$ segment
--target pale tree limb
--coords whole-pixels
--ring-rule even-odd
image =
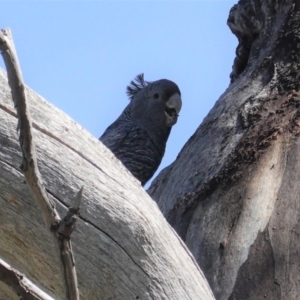
[[[0,259],[0,280],[12,288],[18,295],[23,300],[54,300],[45,293],[34,285],[19,272]]]
[[[41,209],[46,226],[50,229],[55,223],[60,223],[60,218],[55,209],[54,205],[48,197],[46,190],[43,186],[41,176],[37,164],[36,151],[33,142],[32,131],[32,127],[28,105],[26,98],[26,91],[24,82],[23,82],[21,70],[19,66],[10,31],[7,29],[5,30],[1,30],[0,35],[0,48],[7,70],[8,79],[12,94],[12,96],[17,112],[18,119],[19,139],[20,144],[23,156],[22,169],[26,178],[26,182],[32,191],[36,201]]]
[[[23,160],[21,168],[26,178],[26,182],[36,201],[42,213],[46,227],[51,230],[58,246],[58,253],[60,253],[66,286],[66,293],[67,299],[79,299],[79,295],[75,265],[70,239],[70,235],[75,227],[76,216],[78,212],[82,189],[78,193],[75,208],[70,208],[66,216],[62,221],[57,211],[54,204],[48,196],[46,190],[43,185],[37,162],[36,152],[32,134],[32,126],[28,104],[26,97],[26,90],[14,45],[11,33],[9,29],[5,29],[0,31],[0,49],[7,69],[8,79],[12,94],[12,98],[16,107],[18,118],[19,140],[23,156]]]
[[[72,234],[72,246],[76,261],[76,266],[81,298],[91,300],[130,300],[135,299],[210,300],[214,298],[203,274],[185,246],[168,224],[156,205],[124,166],[94,137],[60,110],[54,107],[26,86],[34,129],[34,136],[38,154],[40,171],[49,196],[55,203],[60,214],[65,216],[66,208],[76,205],[72,197],[84,183],[84,193],[75,230]],[[0,129],[0,221],[0,256],[55,299],[64,299],[64,281],[59,269],[60,263],[55,244],[44,226],[39,226],[42,222],[42,217],[31,196],[27,186],[23,184],[24,176],[19,171],[17,162],[22,159],[15,131],[17,121],[12,103],[10,89],[7,84],[7,74],[0,69],[0,119],[2,125]],[[0,282],[0,297],[7,294],[4,286]],[[8,297],[2,299],[14,299]]]

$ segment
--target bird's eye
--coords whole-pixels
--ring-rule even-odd
[[[155,93],[153,97],[155,98],[153,99],[158,99],[159,98],[159,94],[157,93]]]

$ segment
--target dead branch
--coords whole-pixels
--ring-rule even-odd
[[[1,259],[0,260],[0,280],[9,286],[24,300],[54,300],[34,285],[19,272],[11,267]]]
[[[46,226],[50,229],[55,223],[59,223],[60,218],[55,209],[54,205],[48,197],[44,187],[43,187],[40,173],[37,164],[36,151],[32,139],[32,127],[28,105],[26,99],[26,92],[24,82],[23,82],[21,70],[18,63],[18,59],[14,48],[12,37],[10,32],[8,29],[0,31],[0,49],[7,69],[8,79],[12,94],[12,96],[17,112],[18,118],[19,140],[23,156],[22,166],[21,167],[26,178],[26,181],[36,200],[42,212]]]
[[[76,201],[77,208],[72,210],[64,220],[64,228],[66,228],[65,220],[73,219],[67,227],[71,226],[72,230],[68,230],[68,234],[64,235],[60,234],[57,230],[62,228],[61,223],[61,219],[56,209],[54,204],[49,198],[43,185],[37,162],[35,146],[33,142],[32,126],[28,104],[26,97],[26,90],[14,45],[10,29],[6,29],[0,31],[0,49],[7,69],[8,79],[11,90],[13,100],[17,111],[18,119],[19,140],[23,156],[23,159],[21,168],[26,178],[26,182],[38,205],[42,213],[46,227],[51,230],[58,246],[57,249],[61,256],[62,266],[65,276],[66,291],[67,299],[79,299],[79,295],[75,265],[70,238],[70,235],[73,230],[75,221],[74,214],[78,212],[78,201]],[[79,191],[79,198],[83,190]]]

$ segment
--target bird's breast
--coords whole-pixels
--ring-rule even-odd
[[[136,129],[128,133],[128,134],[120,146],[115,153],[116,156],[135,177],[140,180],[143,185],[152,177],[160,164],[165,151],[166,142],[158,144],[154,139],[150,137],[146,131],[142,129]]]

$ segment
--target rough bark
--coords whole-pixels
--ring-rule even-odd
[[[52,201],[56,203],[57,209],[61,215],[65,215],[67,207],[74,204],[74,198],[79,189],[84,185],[84,190],[77,227],[72,236],[81,299],[214,299],[210,289],[199,267],[181,240],[165,220],[154,201],[147,195],[140,185],[113,155],[101,143],[63,113],[48,103],[35,93],[28,89],[38,160],[43,180]],[[0,257],[50,295],[56,299],[64,299],[64,290],[59,270],[60,264],[51,235],[44,227],[42,216],[29,191],[19,167],[22,159],[16,132],[17,120],[5,72],[0,69],[0,192]],[[0,285],[0,298],[11,298],[12,290],[2,283]]]
[[[300,57],[300,2],[295,0],[242,0],[230,10],[228,25],[239,40],[231,77],[232,82],[179,154],[175,162],[161,173],[149,189],[149,193],[156,201],[167,219],[184,241],[195,257],[209,282],[217,300],[230,299],[300,299],[300,212],[299,208],[300,172],[300,92],[299,73]]]

